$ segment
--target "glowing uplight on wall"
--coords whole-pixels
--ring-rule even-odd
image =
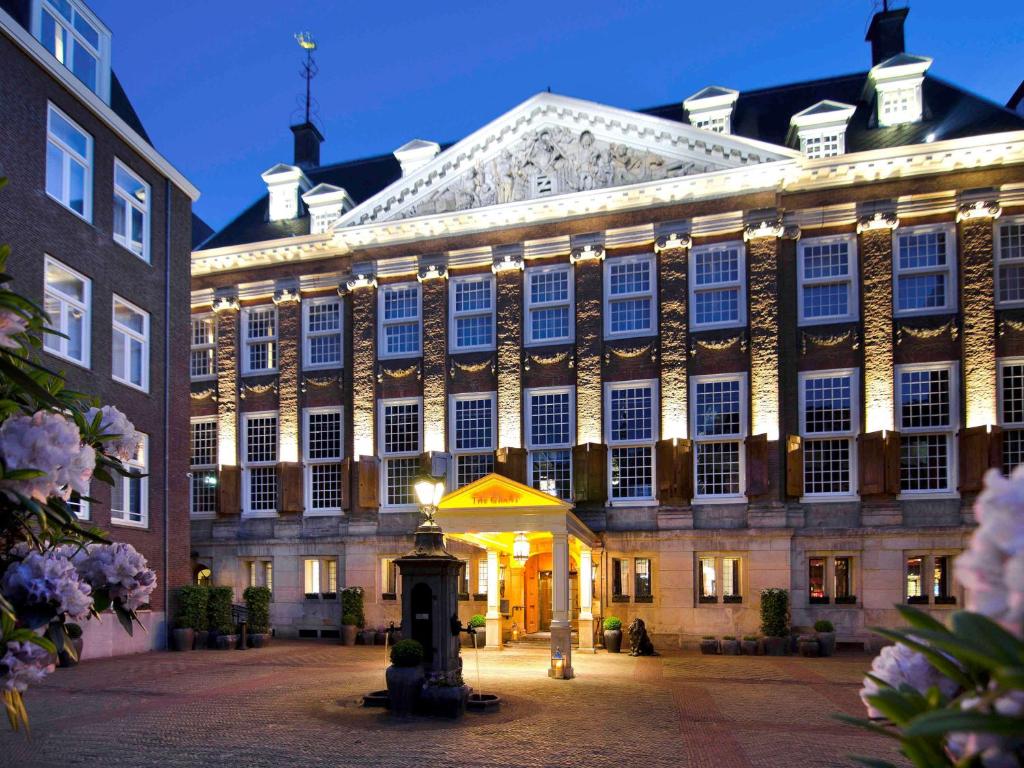
[[[677,412],[666,407],[663,402],[662,416],[663,420],[663,439],[671,439],[675,440],[687,438],[687,420],[684,413]]]
[[[296,463],[299,459],[298,436],[297,425],[283,424],[281,424],[282,429],[279,438],[279,451],[280,461],[286,463]]]
[[[433,422],[428,422],[425,418],[424,427],[424,450],[427,452],[443,452],[445,447],[445,438],[443,426],[443,420],[441,423]]]
[[[235,466],[237,463],[237,438],[234,420],[227,420],[221,419],[218,425],[218,464],[222,466]]]

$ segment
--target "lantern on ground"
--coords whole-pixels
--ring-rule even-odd
[[[556,679],[565,679],[565,660],[559,646],[552,655],[551,660],[551,666],[549,672],[549,677]]]

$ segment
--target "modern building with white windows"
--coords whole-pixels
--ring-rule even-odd
[[[894,605],[913,602],[939,614],[964,601],[950,570],[973,525],[972,503],[990,466],[1008,471],[1024,459],[1024,118],[933,75],[931,59],[905,52],[903,9],[878,13],[869,30],[869,71],[744,92],[714,85],[665,106],[633,111],[548,93],[532,97],[451,146],[417,139],[384,156],[331,165],[319,163],[320,133],[311,125],[295,126],[295,160],[264,173],[265,194],[192,254],[192,531],[197,573],[240,590],[253,582],[272,586],[272,621],[281,634],[331,637],[339,632],[341,588],[363,586],[372,625],[398,619],[401,588],[392,560],[408,551],[418,518],[410,481],[424,470],[446,475],[449,491],[438,515],[452,551],[465,561],[460,616],[486,615],[488,646],[537,631],[592,649],[602,617],[643,618],[659,643],[758,631],[760,589],[789,588],[794,626],[829,618],[843,641],[867,642],[868,626],[898,622]]]

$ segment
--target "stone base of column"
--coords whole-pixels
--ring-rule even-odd
[[[571,679],[574,675],[572,664],[571,627],[557,627],[552,625],[550,630],[551,634],[551,655],[554,656],[555,651],[560,651],[564,662],[564,679]],[[549,663],[548,675],[553,676]]]
[[[486,649],[493,650],[502,650],[503,645],[502,640],[502,618],[499,616],[494,618],[488,617],[486,620]]]
[[[594,640],[594,622],[593,618],[585,619],[581,617],[578,622],[578,635],[579,641],[577,650],[582,653],[595,653]]]
[[[657,529],[662,530],[685,529],[694,529],[693,511],[691,507],[660,507],[657,512]]]
[[[749,528],[784,528],[787,524],[787,508],[781,501],[773,501],[768,503],[753,504],[749,506],[747,518]]]
[[[962,524],[972,526],[977,524],[977,520],[974,511],[974,506],[977,496],[976,494],[964,494],[961,498],[961,520]]]
[[[902,509],[895,500],[862,504],[861,513],[861,524],[866,527],[885,527],[902,525],[903,521]]]

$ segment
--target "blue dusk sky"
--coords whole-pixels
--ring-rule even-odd
[[[825,0],[821,2],[595,0],[567,2],[330,2],[326,0],[177,0],[171,3],[87,0],[112,31],[115,68],[157,148],[203,192],[194,210],[218,230],[265,190],[258,175],[274,163],[292,160],[290,124],[301,121],[301,52],[293,33],[309,29],[317,40],[319,73],[313,84],[318,123],[326,138],[321,161],[328,163],[390,152],[414,137],[446,143],[463,137],[542,89],[625,108],[640,108],[679,101],[706,85],[717,84],[742,90],[867,70],[871,51],[863,39],[873,8],[871,0]],[[907,19],[907,50],[935,58],[931,73],[1004,105],[1024,76],[1024,1],[1008,0],[965,3],[961,0],[918,0]]]

